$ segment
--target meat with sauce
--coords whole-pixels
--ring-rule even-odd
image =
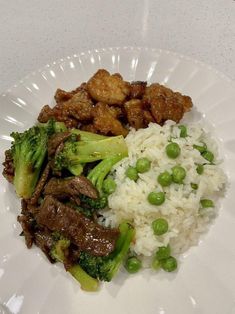
[[[192,102],[190,97],[182,95],[178,92],[174,92],[170,89],[160,84],[154,83],[147,87],[144,94],[143,99],[146,105],[149,106],[151,113],[154,118],[155,122],[159,124],[163,124],[167,120],[172,120],[178,123],[182,118],[185,112],[189,111],[192,106]]]
[[[94,108],[93,111],[94,121],[93,119],[93,124],[96,130],[105,135],[121,135],[126,136],[128,133],[128,131],[117,118],[114,117],[114,114],[112,109],[106,104],[102,103],[98,103]]]
[[[112,75],[107,71],[102,68],[95,73],[93,77],[91,77],[87,84],[87,89],[92,98],[98,102],[102,102],[111,105],[122,105],[130,92],[130,84],[124,81],[121,75],[116,73]]]
[[[80,194],[87,196],[93,199],[97,199],[99,195],[97,190],[93,185],[86,177],[82,176],[77,176],[75,177],[63,179],[51,178],[45,187],[44,192],[45,195],[51,195],[57,198],[62,199],[68,198],[71,197],[79,197]]]
[[[107,256],[114,250],[116,241],[119,235],[119,231],[115,229],[111,229],[103,227],[99,225],[95,222],[87,218],[80,213],[58,201],[51,196],[46,196],[44,200],[36,217],[37,223],[46,227],[52,231],[57,231],[61,233],[67,238],[74,244],[78,246],[81,250],[89,253],[95,256]]]

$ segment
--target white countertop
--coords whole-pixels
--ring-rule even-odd
[[[114,46],[141,46],[156,47],[181,53],[205,62],[223,72],[235,80],[235,0],[127,0],[123,1],[105,0],[82,1],[78,0],[45,0],[37,1],[15,0],[0,0],[0,71],[1,75],[0,86],[0,92],[2,92],[31,71],[35,70],[48,63],[59,58],[89,49]]]

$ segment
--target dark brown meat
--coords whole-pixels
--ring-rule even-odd
[[[141,81],[135,81],[131,83],[130,88],[130,99],[137,99],[135,98],[141,99],[145,92],[146,86],[147,86],[147,82]]]
[[[109,134],[110,135],[121,135],[125,136],[128,134],[128,130],[124,127],[120,121],[116,118],[114,116],[113,110],[109,108],[109,106],[103,103],[99,103],[94,107],[93,112],[93,114],[94,118],[93,123],[96,130],[105,135]]]
[[[127,82],[125,82],[120,74],[116,74],[110,75],[110,73],[103,69],[99,69],[94,75],[87,83],[87,89],[89,93],[93,99],[99,102],[103,102],[110,105],[122,105],[130,92],[130,84]]]
[[[51,257],[50,252],[53,246],[54,242],[51,232],[50,232],[45,228],[41,228],[34,232],[34,241],[37,246],[42,250],[52,264],[53,263],[55,262]]]
[[[145,104],[149,105],[151,113],[157,123],[162,124],[167,120],[172,120],[178,123],[182,118],[185,112],[190,110],[192,106],[192,102],[190,97],[182,95],[178,92],[174,92],[170,89],[160,84],[155,83],[147,87],[145,93],[143,97]]]
[[[143,113],[144,113],[141,100],[137,99],[133,99],[125,103],[124,107],[126,112],[128,122],[130,126],[135,128],[136,129],[143,128],[144,126],[144,117]]]
[[[27,248],[31,248],[33,243],[34,237],[32,226],[33,222],[33,219],[28,215],[22,215],[17,217],[18,222],[20,223],[23,230],[24,235],[25,239],[25,241]]]
[[[48,156],[50,157],[54,155],[55,155],[57,149],[59,145],[65,141],[70,137],[71,133],[69,132],[61,132],[59,133],[53,134],[48,141]]]
[[[36,205],[44,187],[49,177],[50,171],[50,163],[48,163],[45,168],[38,182],[34,192],[32,196],[28,202],[32,205]]]
[[[3,167],[4,167],[2,175],[7,179],[8,182],[13,183],[14,175],[14,167],[13,160],[11,152],[11,150],[7,150],[6,152],[5,150],[5,161],[3,163]]]
[[[81,194],[82,194],[94,199],[98,198],[99,195],[97,190],[87,178],[83,176],[77,176],[67,179],[61,179],[51,178],[50,180],[45,187],[44,192],[45,195],[51,195],[57,198],[61,199],[69,197],[71,197],[75,198]]]
[[[52,231],[57,231],[62,233],[66,237],[74,244],[78,246],[81,250],[89,253],[95,256],[106,256],[110,254],[115,248],[115,244],[119,234],[119,230],[113,229],[105,228],[101,226],[87,218],[83,215],[77,212],[73,209],[61,203],[55,199],[51,196],[46,196],[44,201],[36,218],[38,224],[45,226]]]

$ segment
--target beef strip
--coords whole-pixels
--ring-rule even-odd
[[[61,132],[59,133],[53,134],[48,141],[48,156],[50,157],[54,155],[55,155],[57,149],[59,145],[65,141],[70,137],[71,133],[72,132]]]
[[[131,83],[130,88],[130,99],[137,99],[135,98],[141,99],[144,93],[145,93],[146,85],[147,87],[147,82],[141,81],[135,81]]]
[[[20,223],[23,230],[24,235],[25,239],[25,241],[27,248],[31,248],[33,243],[34,237],[34,235],[32,225],[34,221],[34,219],[29,215],[21,215],[17,217],[18,222]]]
[[[37,223],[45,226],[52,231],[57,231],[62,233],[66,237],[74,244],[78,246],[81,250],[89,253],[95,256],[107,256],[114,250],[116,241],[119,235],[119,231],[115,229],[111,229],[103,227],[92,221],[80,213],[56,200],[56,199],[51,196],[46,196],[40,208],[40,210],[36,217]]]
[[[44,187],[49,177],[50,171],[50,163],[48,163],[45,168],[38,182],[34,192],[32,196],[28,202],[32,205],[36,205]]]
[[[53,259],[52,258],[50,253],[54,244],[54,240],[50,231],[45,228],[37,228],[39,229],[34,232],[34,241],[37,246],[42,250],[52,264],[53,263],[56,261]]]
[[[78,176],[66,179],[62,179],[52,178],[50,180],[45,187],[44,192],[45,195],[51,195],[57,198],[62,199],[69,197],[73,197],[76,201],[76,198],[81,194],[82,194],[94,199],[97,199],[99,195],[97,190],[90,181],[86,177],[82,176]]]
[[[3,163],[3,167],[4,167],[2,175],[7,179],[8,182],[13,183],[14,175],[14,167],[13,158],[11,152],[11,150],[6,150],[5,153],[5,161]]]

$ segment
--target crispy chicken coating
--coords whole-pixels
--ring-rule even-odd
[[[94,107],[93,111],[94,121],[93,119],[93,124],[96,130],[105,135],[107,134],[116,135],[121,135],[126,136],[128,133],[128,131],[117,118],[114,117],[112,110],[108,105],[100,102]]]
[[[44,123],[53,118],[57,121],[64,122],[68,128],[77,127],[79,121],[88,121],[92,119],[92,115],[93,103],[87,91],[83,90],[80,90],[76,93],[67,101],[58,103],[54,108],[51,108],[47,105],[43,107],[38,117],[38,121]]]
[[[141,99],[145,92],[146,86],[147,86],[147,82],[141,81],[135,81],[131,83],[130,88],[130,98],[133,99],[131,98],[136,98]]]
[[[170,89],[160,84],[155,83],[147,87],[145,93],[143,97],[145,104],[150,106],[150,111],[154,118],[157,123],[162,124],[167,120],[172,120],[178,123],[182,118],[185,112],[190,110],[192,106],[192,102],[190,97],[182,95],[178,92],[174,92]]]
[[[136,129],[143,128],[145,124],[144,121],[144,117],[143,113],[144,113],[141,100],[137,99],[132,99],[124,104],[124,106],[127,117],[128,122],[130,126],[135,128]]]
[[[92,98],[97,101],[106,103],[110,105],[122,105],[126,98],[130,92],[130,84],[127,82],[125,82],[120,74],[116,74],[110,75],[110,73],[103,69],[99,69],[95,74],[87,83],[87,89]]]

